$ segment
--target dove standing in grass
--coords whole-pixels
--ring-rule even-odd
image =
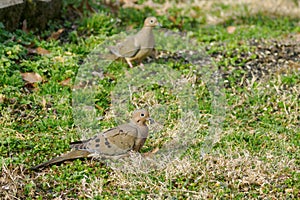
[[[101,158],[111,158],[116,159],[128,156],[129,151],[139,151],[142,147],[147,139],[148,133],[148,128],[146,122],[148,121],[152,122],[148,111],[144,109],[141,109],[133,111],[132,118],[129,123],[120,125],[116,127],[96,135],[94,137],[87,140],[71,143],[72,150],[68,153],[64,154],[61,156],[35,166],[31,169],[36,169],[57,163],[78,158],[82,158],[95,156],[99,156]]]
[[[120,43],[115,46],[111,47],[109,47],[110,52],[114,55],[113,59],[120,58],[124,58],[132,69],[133,66],[131,62],[136,61],[140,62],[146,57],[151,54],[154,48],[155,44],[154,35],[152,29],[156,26],[161,26],[155,17],[147,17],[144,22],[144,25],[142,29],[135,35],[128,38],[123,42]]]

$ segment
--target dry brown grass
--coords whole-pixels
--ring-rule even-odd
[[[239,16],[247,14],[254,15],[259,12],[263,13],[267,13],[272,15],[285,16],[300,17],[300,7],[295,5],[295,3],[291,0],[268,0],[264,1],[256,0],[237,0],[239,1],[231,0],[225,0],[203,1],[199,0],[194,3],[197,4],[203,4],[203,8],[209,10],[209,12],[215,11],[219,9],[221,14],[217,17],[213,15],[208,15],[208,23],[216,24],[217,23],[221,23],[230,17],[235,16]],[[218,4],[228,5],[232,8],[224,11],[224,10],[215,6],[214,5]]]
[[[115,194],[122,192],[129,195],[134,191],[146,191],[148,199],[172,199],[172,197],[196,199],[210,199],[215,198],[221,193],[229,190],[232,191],[223,196],[227,198],[233,198],[241,192],[244,196],[254,200],[254,194],[260,199],[268,198],[283,199],[288,197],[297,198],[296,188],[290,187],[285,184],[288,179],[292,177],[291,171],[300,172],[295,160],[282,156],[275,156],[272,152],[266,153],[266,159],[262,159],[261,156],[254,156],[248,152],[238,153],[234,151],[225,153],[227,155],[207,155],[201,160],[195,160],[187,157],[182,159],[167,160],[142,160],[136,157],[130,160],[134,162],[125,162],[120,166],[111,166],[114,170],[109,179],[113,188],[116,188]],[[86,197],[95,197],[94,194],[100,194],[103,189],[103,180],[99,179],[95,179],[89,184],[82,184]],[[188,188],[188,185],[193,185],[197,190]],[[185,182],[179,182],[178,179],[183,179]]]
[[[263,199],[265,198],[284,199],[288,197],[293,198],[299,197],[295,192],[297,188],[289,187],[285,182],[292,177],[291,172],[300,172],[295,160],[284,156],[273,155],[273,152],[269,152],[263,155],[264,159],[260,156],[254,156],[244,150],[241,154],[235,151],[227,152],[226,155],[208,155],[204,156],[203,160],[197,160],[187,157],[180,159],[169,160],[165,157],[160,160],[143,159],[139,156],[135,156],[131,157],[131,162],[123,162],[122,165],[110,165],[113,170],[109,177],[110,187],[116,189],[115,194],[122,191],[124,193],[130,195],[132,191],[147,191],[147,199],[171,199],[174,197],[196,199],[209,199],[217,197],[216,193],[221,193],[229,190],[233,192],[225,194],[225,198],[233,198],[241,192],[246,198],[248,193],[250,199],[254,199],[253,194],[257,195],[257,198]],[[34,197],[36,191],[35,187],[34,179],[29,178],[23,167],[19,167],[13,170],[9,170],[5,165],[2,165],[1,190],[1,199],[18,199],[22,198],[25,184],[32,183],[33,187],[28,190],[28,196]],[[77,189],[79,192],[77,197],[92,198],[102,194],[104,189],[104,180],[100,178],[91,179],[88,177],[82,179]],[[191,190],[185,187],[184,182],[189,184],[198,189]],[[58,199],[65,199],[63,192]],[[184,179],[182,183],[177,179]],[[42,176],[42,173],[37,176]]]
[[[0,187],[0,198],[3,199],[18,199],[23,190],[19,189],[24,187],[26,182],[30,182],[26,176],[24,172],[25,170],[23,166],[22,167],[18,167],[14,169],[10,169],[3,161],[1,168]]]
[[[130,1],[124,1],[123,7],[127,8],[132,7],[137,9],[141,9],[146,6],[151,7],[155,9],[159,15],[168,15],[168,10],[174,7],[178,9],[182,9],[180,15],[187,16],[195,18],[200,17],[199,12],[195,11],[196,8],[202,10],[206,13],[207,21],[208,24],[216,24],[221,23],[225,21],[233,16],[250,15],[254,15],[259,12],[263,13],[267,13],[273,15],[281,16],[285,16],[300,17],[300,6],[297,6],[293,0],[267,0],[263,1],[259,0],[199,0],[190,1],[188,4],[186,1],[181,1],[167,0],[164,4],[159,3],[155,3],[151,0],[149,0],[144,3],[139,5],[136,1]],[[227,9],[222,8],[221,6],[229,6],[229,8]]]

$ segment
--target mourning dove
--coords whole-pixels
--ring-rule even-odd
[[[139,62],[146,57],[151,54],[153,49],[154,49],[155,43],[154,37],[152,29],[156,26],[161,26],[160,24],[155,17],[147,17],[144,22],[144,26],[143,27],[136,35],[129,37],[123,42],[120,43],[115,46],[109,47],[110,52],[113,56],[109,58],[117,59],[118,58],[124,58],[132,69],[133,66],[131,62],[134,61],[139,61]]]
[[[72,160],[78,158],[92,157],[92,156],[96,155],[102,158],[112,158],[116,159],[128,156],[131,150],[135,151],[139,151],[142,147],[147,139],[148,133],[148,128],[145,122],[150,121],[151,124],[153,119],[151,119],[147,110],[143,109],[133,111],[132,118],[129,123],[120,125],[98,134],[91,138],[87,140],[76,142],[71,143],[70,146],[73,149],[68,153],[64,154],[61,156],[40,164],[31,168],[35,170],[36,169],[50,165],[68,160]]]

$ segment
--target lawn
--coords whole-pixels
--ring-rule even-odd
[[[296,1],[290,0],[274,1],[242,1],[238,3],[231,1],[192,1],[188,4],[177,1],[139,1],[135,4],[116,5],[90,1],[91,8],[78,9],[80,1],[69,0],[64,2],[61,18],[49,22],[46,30],[18,30],[8,33],[0,22],[0,151],[1,157],[0,199],[195,199],[300,199],[300,193],[300,8]],[[30,170],[31,167],[67,152],[70,142],[89,138],[98,131],[108,129],[129,119],[130,113],[136,108],[147,108],[156,123],[150,126],[150,134],[140,153],[132,153],[130,157],[118,161],[89,159],[79,159],[47,167],[37,171]],[[99,55],[110,45],[141,28],[144,18],[151,15],[155,16],[164,27],[155,29],[156,45],[156,54],[143,61],[144,66],[136,65],[132,69],[123,61],[108,62],[99,59]]]

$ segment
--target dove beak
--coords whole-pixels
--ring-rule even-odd
[[[157,25],[158,27],[162,27],[162,24],[158,22],[157,21]]]
[[[154,124],[155,122],[155,120],[151,118],[146,119],[148,120],[149,124]]]

